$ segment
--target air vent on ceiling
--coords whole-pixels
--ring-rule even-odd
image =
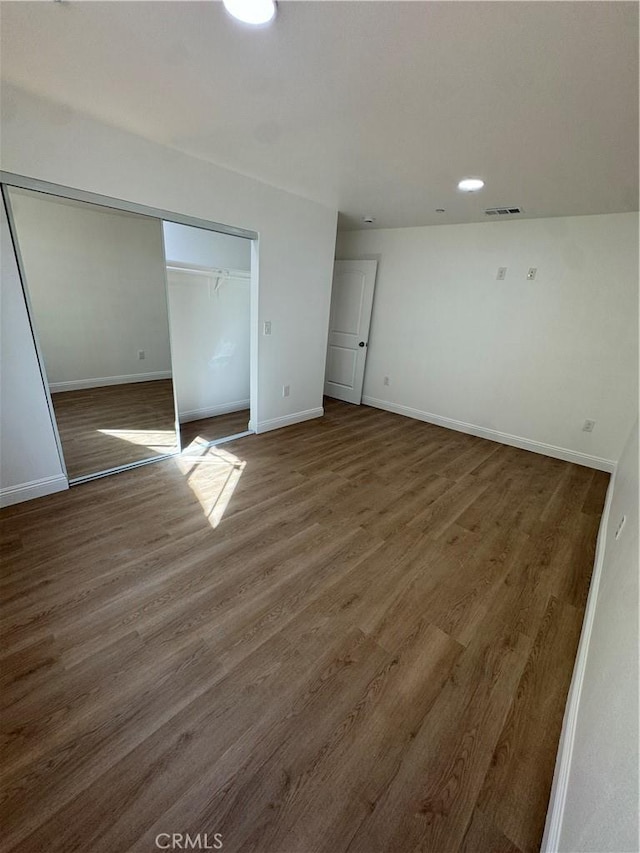
[[[486,215],[509,215],[518,214],[522,213],[522,209],[519,207],[496,207],[484,210]]]

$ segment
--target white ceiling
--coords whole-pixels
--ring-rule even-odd
[[[380,227],[483,221],[485,206],[518,205],[531,217],[630,211],[638,209],[638,4],[631,2],[288,2],[282,0],[273,26],[252,31],[229,18],[219,2],[70,2],[2,2],[2,77],[12,83],[150,139],[338,208],[342,227],[362,227],[362,216],[372,214]],[[481,176],[487,182],[483,192],[467,196],[456,191],[456,183],[463,176]]]

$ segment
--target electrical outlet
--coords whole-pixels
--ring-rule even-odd
[[[586,419],[584,422],[583,427],[583,431],[588,432],[593,432],[593,431],[595,427],[596,423],[594,420]]]
[[[617,540],[620,536],[624,527],[626,520],[626,515],[623,515],[616,529],[615,534],[615,539]]]
[[[264,323],[263,330],[263,334],[266,336],[270,336],[272,333],[272,326],[271,321],[265,321]]]
[[[383,379],[383,384],[384,386],[388,386],[390,385],[390,381],[388,376],[385,376]]]
[[[498,270],[496,278],[498,280],[503,280],[506,278],[507,268],[505,267],[499,267]]]
[[[290,395],[290,385],[287,384],[282,387],[282,394],[283,398],[285,397],[289,397]]]
[[[527,276],[527,280],[534,280],[536,277],[537,272],[537,268],[532,267],[528,269]]]
[[[139,350],[138,353],[138,360],[143,360],[146,358],[146,354],[144,350]]]

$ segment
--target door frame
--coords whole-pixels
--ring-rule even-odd
[[[160,225],[164,221],[185,225],[251,240],[250,379],[250,432],[255,430],[258,412],[259,335],[258,306],[259,234],[255,231],[199,218],[96,193],[0,170],[0,185],[3,202],[6,210],[11,238],[38,364],[44,387],[45,395],[62,469],[69,485],[74,485],[122,471],[171,458],[181,453],[177,403],[174,390],[174,397],[177,432],[177,448],[174,453],[166,454],[77,478],[69,479],[58,429],[41,347],[38,340],[33,314],[8,191],[11,187],[96,205],[160,220]],[[168,311],[168,288],[166,271],[165,257],[165,289]]]

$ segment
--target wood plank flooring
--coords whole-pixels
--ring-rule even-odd
[[[2,643],[3,843],[6,851],[153,852],[158,833],[222,834],[223,851],[270,853],[531,853],[539,849],[561,725],[587,595],[608,475],[373,409],[328,401],[324,418],[141,468],[2,511]]]
[[[250,414],[249,409],[185,423],[180,425],[181,441],[183,450],[188,450],[193,444],[193,449],[197,449],[201,445],[247,431]]]
[[[173,452],[176,446],[175,413],[172,381],[167,379],[53,393],[52,400],[68,475],[72,479],[107,470]]]

